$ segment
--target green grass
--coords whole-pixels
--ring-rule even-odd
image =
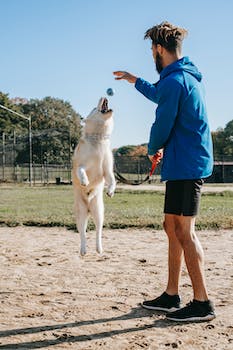
[[[13,185],[0,187],[0,224],[11,226],[23,225],[42,226],[65,226],[75,230],[75,219],[73,213],[73,191],[71,186],[26,187],[22,186]],[[117,190],[115,196],[111,199],[105,196],[105,222],[104,226],[108,228],[124,228],[133,227],[142,228],[144,227],[162,229],[164,193],[151,191],[137,191]],[[208,229],[233,228],[233,192],[227,191],[219,193],[205,193],[202,195],[200,215],[197,220],[197,229]],[[93,223],[91,220],[89,224],[89,229],[93,228]]]

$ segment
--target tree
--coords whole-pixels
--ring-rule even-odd
[[[214,147],[214,158],[216,159],[220,159],[224,156],[225,157],[233,157],[233,120],[229,122],[228,122],[223,130],[222,128],[221,128],[214,132],[212,132],[213,143]]]
[[[225,131],[226,145],[224,151],[225,151],[224,153],[229,156],[233,156],[233,120],[229,121],[231,122],[228,122],[224,130]]]
[[[1,108],[0,109],[0,133],[12,133],[13,130],[17,130],[17,131],[21,132],[27,128],[25,121],[8,111]],[[13,110],[17,112],[20,112],[20,108],[16,105],[9,99],[8,94],[6,94],[2,92],[0,92],[0,104],[3,106]]]
[[[129,157],[136,156],[143,156],[147,155],[147,144],[143,144],[139,145],[131,145],[123,146],[117,149],[114,149],[114,154],[116,154],[118,156],[131,156]]]
[[[217,159],[221,158],[224,152],[225,143],[225,139],[224,130],[219,128],[217,131],[212,132],[213,145],[214,153],[214,158]]]
[[[33,150],[33,162],[38,163],[49,163],[62,164],[70,162],[72,152],[76,145],[80,137],[81,129],[80,123],[81,117],[72,107],[70,103],[61,99],[46,97],[41,100],[37,99],[33,99],[23,104],[19,104],[20,111],[26,116],[31,116],[32,120]],[[18,152],[17,162],[28,162],[28,145],[26,144],[25,148]]]

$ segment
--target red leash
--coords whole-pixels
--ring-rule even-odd
[[[129,180],[123,177],[116,169],[114,170],[117,180],[123,183],[131,185],[139,185],[149,180],[150,180],[150,178],[153,174],[158,164],[161,160],[163,157],[163,153],[162,151],[158,151],[153,157],[152,160],[152,164],[150,172],[144,179],[140,181],[136,180],[135,181]]]
[[[151,169],[149,174],[150,178],[153,174],[157,166],[163,157],[163,153],[161,152],[157,152],[153,157],[153,159]]]

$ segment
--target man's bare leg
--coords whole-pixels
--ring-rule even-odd
[[[169,240],[168,266],[168,280],[167,287],[164,293],[155,299],[151,300],[144,301],[142,304],[143,307],[149,309],[170,312],[176,310],[180,308],[180,299],[178,293],[178,289],[182,258],[183,256],[183,250],[181,245],[175,234],[175,225],[174,216],[170,214],[165,214],[164,228]]]
[[[178,295],[179,293],[179,283],[181,268],[181,266],[183,258],[183,249],[179,241],[176,236],[175,229],[175,219],[173,214],[165,214],[164,229],[168,237],[169,242],[168,257],[168,282],[167,284],[166,293],[170,295]]]
[[[174,219],[175,221],[175,230],[176,236],[180,243],[182,247],[184,252],[184,256],[186,264],[193,287],[194,299],[200,301],[204,301],[208,300],[208,296],[206,288],[204,273],[204,253],[200,242],[197,237],[195,233],[195,217],[189,216],[181,216],[175,215]]]

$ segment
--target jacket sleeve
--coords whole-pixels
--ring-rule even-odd
[[[182,88],[182,86],[176,80],[172,79],[168,79],[165,83],[164,81],[160,89],[160,95],[156,112],[156,118],[151,128],[149,141],[148,146],[148,155],[154,155],[159,149],[163,148],[168,140],[176,119],[178,112],[179,108],[179,104]]]
[[[158,96],[156,84],[152,84],[146,81],[141,78],[137,78],[135,85],[135,88],[147,98],[153,102],[156,103],[158,103],[157,98],[158,100],[157,94]]]

